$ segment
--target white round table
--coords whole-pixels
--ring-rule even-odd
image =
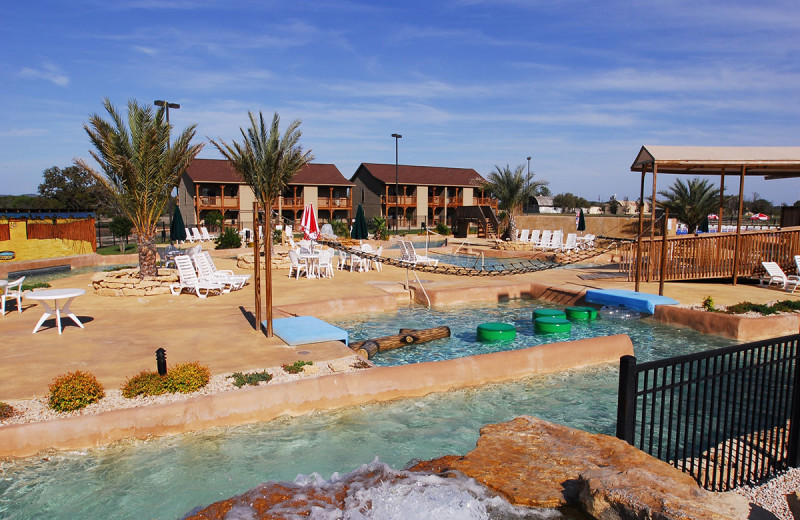
[[[38,301],[44,306],[44,313],[32,332],[35,334],[47,318],[55,314],[59,334],[62,334],[61,319],[61,314],[64,314],[72,319],[80,328],[85,328],[76,315],[69,311],[69,306],[76,297],[86,294],[84,289],[45,289],[43,290],[35,290],[25,294],[25,299],[30,300]],[[59,308],[59,300],[66,300],[65,304]],[[53,301],[52,307],[47,302],[51,300]]]
[[[319,260],[320,255],[319,252],[314,252],[312,253],[299,253],[298,255],[299,259],[305,261],[307,268],[307,278],[318,278],[314,271]]]

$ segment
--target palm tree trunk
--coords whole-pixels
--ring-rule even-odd
[[[156,258],[157,259],[155,239],[155,233],[146,234],[141,232],[137,236],[140,275],[140,280],[147,276],[157,276]]]
[[[514,239],[516,235],[516,221],[515,216],[513,212],[509,211],[508,213],[509,227],[509,233],[510,241]]]

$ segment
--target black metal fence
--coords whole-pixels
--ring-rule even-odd
[[[800,335],[794,335],[639,364],[634,356],[623,356],[620,361],[617,437],[693,476],[702,487],[713,491],[725,491],[742,485],[759,483],[781,471],[798,465],[798,440],[800,420],[799,377]]]

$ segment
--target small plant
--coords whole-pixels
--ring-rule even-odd
[[[243,386],[248,385],[257,386],[261,381],[268,382],[272,379],[272,375],[265,371],[260,372],[244,373],[239,372],[235,373],[228,377],[233,378],[233,385],[240,389]]]
[[[715,312],[716,310],[712,296],[709,295],[703,300],[702,305],[705,310],[711,312]]]
[[[374,216],[371,223],[374,230],[374,238],[377,240],[384,240],[388,238],[387,219],[379,216]]]
[[[0,402],[0,420],[11,418],[15,413],[14,407],[4,402]]]
[[[120,252],[124,253],[128,243],[128,239],[134,226],[132,221],[128,218],[124,216],[115,216],[109,224],[109,229],[112,235],[120,239]]]
[[[153,396],[160,395],[166,392],[164,385],[164,377],[160,376],[157,372],[147,371],[143,371],[127,380],[122,389],[123,396],[127,398],[133,398],[141,395],[146,396]]]
[[[272,240],[274,244],[278,244],[281,243],[282,237],[282,230],[274,229],[276,230],[273,230]]]
[[[436,232],[441,235],[448,235],[450,234],[450,230],[444,222],[438,222],[436,226]]]
[[[215,241],[216,245],[216,249],[229,249],[242,247],[241,238],[238,232],[235,228],[227,227],[223,231]]]
[[[221,229],[223,222],[223,216],[221,212],[217,210],[209,212],[205,214],[203,218],[205,225],[213,230]]]
[[[349,237],[349,228],[346,222],[339,220],[332,220],[331,224],[334,234],[339,237]]]
[[[22,290],[24,291],[42,288],[48,288],[52,286],[46,282],[23,282],[22,286]]]
[[[164,387],[167,392],[174,393],[191,393],[207,385],[210,379],[210,372],[208,368],[199,364],[199,362],[191,362],[177,365],[170,369],[164,379]]]
[[[49,405],[54,411],[67,412],[81,409],[99,400],[105,396],[103,388],[94,375],[88,372],[76,371],[57,377],[49,387]]]
[[[286,364],[282,365],[282,368],[287,372],[292,374],[296,374],[302,372],[304,366],[309,365],[313,365],[313,361],[307,361],[299,360],[290,365]]]

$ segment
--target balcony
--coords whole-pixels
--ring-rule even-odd
[[[497,199],[489,197],[474,197],[474,205],[486,206],[490,206],[497,211]]]
[[[327,210],[344,209],[350,209],[350,199],[347,197],[318,197],[318,208]]]
[[[196,205],[201,209],[239,209],[239,196],[227,196],[223,197],[217,196],[201,196],[195,198]]]
[[[429,196],[428,206],[431,207],[439,206],[444,207],[445,203],[445,196]],[[459,196],[460,197],[447,197],[447,207],[458,207],[463,205],[463,197]]]
[[[417,203],[417,199],[416,195],[402,195],[398,197],[393,195],[387,196],[383,194],[380,198],[381,204],[387,204],[391,206],[397,205],[404,206],[416,206]]]
[[[283,197],[282,201],[280,201],[280,205],[282,209],[304,209],[304,201],[302,197]],[[273,209],[278,209],[279,205],[279,199],[276,198],[273,203]]]

